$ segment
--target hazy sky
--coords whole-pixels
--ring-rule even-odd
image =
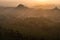
[[[12,7],[16,6],[21,3],[28,6],[34,6],[44,4],[52,4],[59,5],[60,4],[60,0],[0,0],[0,6],[14,6]]]

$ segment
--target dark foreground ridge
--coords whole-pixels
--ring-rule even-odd
[[[0,40],[2,39],[2,40],[60,40],[60,23],[54,23],[54,22],[52,22],[51,20],[48,19],[45,19],[45,18],[26,18],[26,19],[19,21],[13,24],[13,25],[8,25],[7,23],[6,25],[8,25],[8,27],[5,26],[3,26],[7,28],[2,28],[2,26],[0,26]],[[20,26],[18,27],[18,26]],[[15,27],[17,27],[15,28]],[[18,28],[20,28],[18,29]],[[9,28],[8,28],[9,27]],[[11,28],[10,27],[11,27]],[[13,28],[14,27],[14,28]]]

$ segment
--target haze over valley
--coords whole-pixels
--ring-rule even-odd
[[[7,0],[3,1],[5,0],[0,0],[0,40],[60,40],[60,8],[56,5],[59,4],[60,4],[59,2],[60,0],[57,1],[58,0],[54,0],[56,1],[53,0],[49,1],[51,0],[37,0],[33,1],[35,0],[31,1],[33,0],[29,1],[31,0],[25,1],[27,0],[22,1],[22,0],[21,1],[11,0]],[[51,2],[53,1],[54,1],[55,2]],[[41,1],[41,5],[40,3]]]

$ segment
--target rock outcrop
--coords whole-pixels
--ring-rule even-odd
[[[24,4],[20,4],[16,7],[20,9],[25,8],[29,8],[23,5]]]
[[[56,7],[52,10],[60,10],[58,7]]]

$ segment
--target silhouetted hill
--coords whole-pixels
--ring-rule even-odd
[[[23,5],[24,4],[20,4],[16,7],[20,9],[25,8],[29,8]]]
[[[58,7],[54,7],[53,10],[60,10]]]

